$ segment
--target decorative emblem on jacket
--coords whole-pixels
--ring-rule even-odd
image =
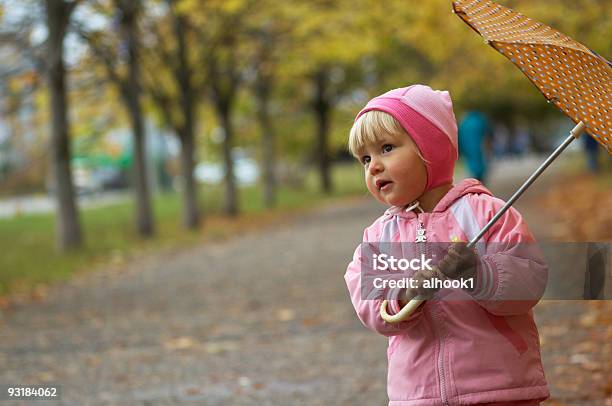
[[[423,243],[427,241],[427,236],[426,238],[425,231],[426,231],[422,223],[419,223],[419,226],[417,230],[417,234],[415,240],[415,242],[419,243],[423,242]]]

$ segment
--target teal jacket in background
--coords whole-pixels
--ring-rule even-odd
[[[477,111],[469,111],[461,121],[458,130],[459,154],[463,158],[472,177],[484,181],[487,173],[487,162],[485,154],[484,145],[485,139],[492,136],[492,130],[486,117],[481,113]]]

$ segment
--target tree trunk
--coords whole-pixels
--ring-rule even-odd
[[[181,135],[181,168],[184,181],[184,200],[183,223],[186,228],[194,230],[198,228],[200,220],[200,216],[197,201],[197,185],[194,177],[195,155],[196,150],[194,132],[195,123],[194,112],[194,101],[192,77],[187,54],[188,49],[185,38],[185,31],[187,23],[184,17],[174,12],[175,17],[174,24],[175,35],[178,43],[178,56],[179,62],[176,77],[180,90],[180,101],[184,120]]]
[[[238,213],[237,188],[234,173],[233,161],[231,153],[233,140],[233,130],[229,108],[221,107],[219,110],[220,120],[224,130],[223,153],[225,172],[225,212],[230,216],[236,216]]]
[[[194,230],[198,228],[200,222],[200,218],[198,206],[197,191],[197,185],[194,176],[194,163],[195,147],[193,131],[186,131],[181,137],[181,170],[184,181],[183,202],[183,223],[186,229]]]
[[[145,133],[140,102],[140,93],[138,63],[138,45],[136,21],[138,2],[128,0],[124,0],[119,2],[122,13],[122,18],[121,22],[125,30],[125,39],[127,44],[128,54],[129,76],[123,93],[128,109],[133,133],[134,147],[134,175],[136,198],[137,231],[141,237],[151,237],[154,233],[154,228],[149,187],[146,166],[146,152]]]
[[[271,83],[270,78],[263,75],[258,78],[255,87],[257,102],[257,112],[262,134],[262,141],[263,155],[262,153],[264,176],[264,203],[267,208],[273,208],[276,203],[275,148],[275,136],[269,114],[269,98]]]
[[[56,231],[56,243],[59,249],[64,251],[82,246],[82,235],[79,217],[76,205],[70,161],[71,156],[69,134],[69,124],[67,115],[68,103],[66,96],[65,75],[65,68],[63,60],[63,43],[68,22],[74,5],[60,0],[46,0],[46,7],[47,12],[48,42],[47,71],[50,95],[52,150],[52,162],[53,184],[55,193],[57,218]]]
[[[316,91],[315,96],[314,107],[317,119],[317,139],[316,154],[318,158],[318,163],[320,180],[323,192],[327,194],[331,193],[333,189],[330,173],[330,159],[327,146],[331,109],[331,105],[327,96],[328,90],[328,70],[322,69],[315,74],[315,87]]]
[[[229,52],[229,58],[223,62],[223,66],[220,70],[220,56],[213,54],[204,60],[204,65],[208,67],[207,78],[211,84],[212,97],[217,116],[224,130],[224,137],[222,149],[225,169],[225,210],[226,214],[233,217],[237,215],[239,210],[238,205],[238,195],[236,183],[232,156],[233,136],[233,128],[231,120],[231,112],[233,107],[233,103],[239,81],[235,60],[235,38],[230,33],[224,40],[223,45]]]
[[[134,182],[136,197],[136,207],[137,229],[139,235],[143,237],[151,237],[154,233],[154,229],[150,199],[150,195],[146,165],[146,154],[145,135],[139,101],[136,95],[132,95],[128,103],[129,105],[130,119],[133,135],[134,147]]]

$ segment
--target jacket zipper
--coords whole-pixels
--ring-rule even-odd
[[[440,394],[442,402],[444,406],[448,406],[449,405],[446,392],[446,388],[443,352],[444,354],[444,344],[442,335],[441,326],[439,330],[436,326],[436,330],[438,331],[440,350],[439,348],[438,359],[439,376],[440,384]],[[427,236],[427,228],[425,224],[421,218],[422,213],[417,213],[417,220],[419,224],[425,231],[425,236]],[[424,243],[418,243],[420,246],[419,254],[426,254],[426,242]],[[434,312],[432,312],[433,317]]]
[[[443,338],[441,332],[439,336],[440,348],[438,358],[439,373],[440,381],[441,389],[440,387],[440,392],[443,405],[448,406],[448,401],[446,391],[445,373],[444,368],[444,343]]]

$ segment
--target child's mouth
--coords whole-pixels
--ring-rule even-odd
[[[385,192],[389,191],[392,186],[392,182],[390,181],[384,181],[380,183],[379,190],[383,192]]]

